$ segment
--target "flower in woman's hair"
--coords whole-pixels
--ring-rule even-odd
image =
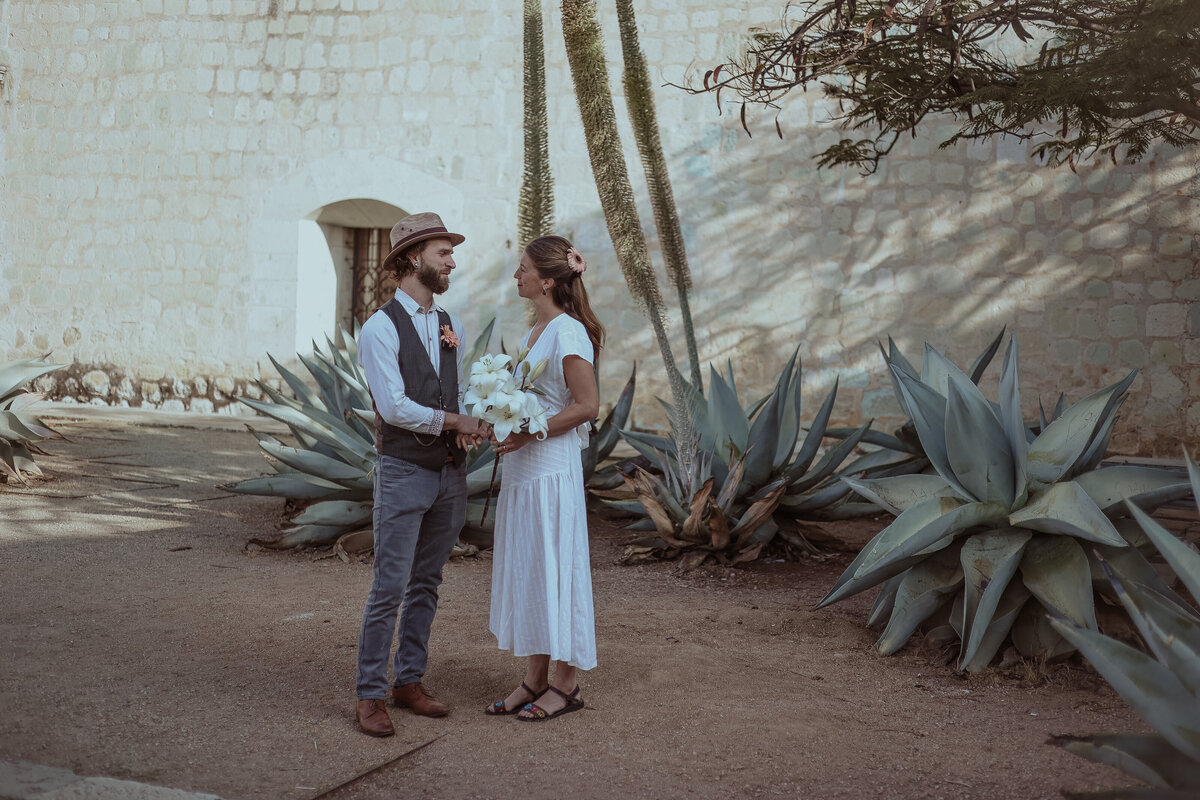
[[[587,263],[577,249],[572,246],[568,249],[566,258],[569,268],[577,274],[583,273],[587,267]]]
[[[449,348],[456,348],[460,346],[460,341],[450,325],[443,325],[441,328],[441,334],[440,338],[443,344]]]

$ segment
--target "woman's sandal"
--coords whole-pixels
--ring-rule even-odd
[[[489,708],[483,710],[485,714],[493,716],[505,716],[519,713],[528,703],[518,704],[517,708],[509,709],[505,707],[505,699],[494,702]],[[536,700],[541,694],[530,688],[526,683],[522,682],[520,688],[525,690],[530,696],[529,701]]]
[[[552,691],[561,696],[567,703],[564,707],[552,713],[547,712],[534,703],[530,703],[525,707],[533,713],[533,717],[517,717],[518,721],[531,722],[544,722],[567,713],[583,709],[586,703],[579,697],[580,689],[578,685],[569,695],[552,685],[548,687],[548,691]]]

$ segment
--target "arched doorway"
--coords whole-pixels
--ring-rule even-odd
[[[376,309],[388,301],[394,293],[396,284],[383,276],[379,264],[390,249],[389,232],[392,225],[408,213],[393,205],[367,197],[341,200],[322,206],[300,222],[298,244],[298,279],[296,345],[299,352],[307,350],[313,340],[320,342],[340,326],[352,331],[356,322],[360,324]]]

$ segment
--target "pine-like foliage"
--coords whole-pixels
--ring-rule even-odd
[[[692,283],[680,221],[661,141],[647,63],[639,43],[636,18],[631,0],[616,0],[625,69],[623,83],[634,136],[641,158],[667,273],[677,289],[685,333],[693,386],[703,386],[698,352],[688,296]]]
[[[609,232],[625,279],[635,299],[646,311],[659,347],[668,376],[676,411],[672,419],[673,435],[680,448],[679,462],[689,474],[695,457],[695,430],[688,393],[674,359],[666,331],[662,294],[652,266],[624,159],[609,82],[601,30],[597,21],[595,0],[563,0],[562,19],[565,44],[594,178]]]
[[[525,0],[524,7],[524,165],[518,211],[518,235],[521,246],[553,232],[553,183],[548,150],[548,120],[546,92],[543,20],[541,0]]]
[[[817,155],[821,165],[850,164],[873,170],[903,133],[910,133],[930,115],[951,115],[959,129],[941,144],[944,148],[962,139],[1007,134],[1036,141],[1035,155],[1058,164],[1097,153],[1136,162],[1156,140],[1181,147],[1200,142],[1200,3],[1195,0],[803,0],[790,8],[800,19],[781,32],[756,30],[743,56],[706,73],[696,92],[734,90],[747,102],[775,107],[790,90],[819,84],[841,107],[834,119],[846,129],[868,133],[867,138],[844,139]]]

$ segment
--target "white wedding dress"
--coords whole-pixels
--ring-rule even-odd
[[[501,648],[521,657],[542,653],[587,671],[596,666],[594,619],[581,447],[587,447],[587,425],[564,434],[528,444],[503,457],[502,481],[497,503],[489,627]],[[593,349],[583,324],[564,313],[550,321],[525,359],[533,365],[547,358],[547,367],[534,385],[546,394],[540,398],[551,418],[572,401],[563,372],[563,358],[574,354],[593,364]]]

